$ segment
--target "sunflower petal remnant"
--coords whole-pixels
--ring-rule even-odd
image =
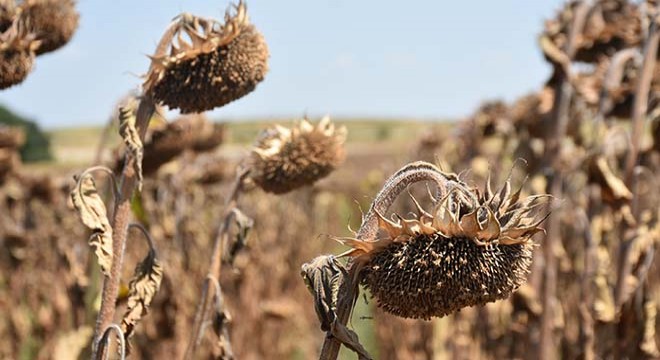
[[[35,51],[39,48],[40,44],[35,35],[29,32],[23,24],[18,21],[14,21],[12,25],[4,32],[0,34],[0,89],[5,89],[24,81],[33,68],[35,57]]]
[[[16,12],[16,6],[13,0],[0,0],[0,33],[4,32],[12,25]]]
[[[263,36],[249,21],[246,5],[242,1],[236,7],[233,16],[228,9],[223,24],[213,19],[202,18],[185,13],[178,16],[163,37],[155,54],[151,57],[152,63],[143,86],[146,93],[151,93],[157,101],[173,109],[178,108],[183,113],[201,112],[222,106],[240,98],[254,90],[264,78],[268,70],[269,51]]]
[[[346,137],[346,130],[345,126],[337,127],[330,121],[329,117],[325,117],[315,126],[304,119],[291,129],[277,125],[262,132],[252,150],[251,158],[252,166],[251,178],[265,191],[277,194],[285,193],[300,187],[311,184],[326,176],[343,162],[345,157],[344,144]]]

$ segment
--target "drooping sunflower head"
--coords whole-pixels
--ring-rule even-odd
[[[291,129],[277,125],[262,132],[258,138],[251,152],[252,178],[263,190],[277,194],[285,193],[305,185],[309,185],[326,176],[343,162],[345,156],[344,149],[346,130],[345,126],[337,127],[330,121],[329,117],[325,117],[316,126],[304,119]]]
[[[40,41],[35,39],[35,35],[27,31],[20,21],[15,21],[10,28],[0,35],[0,90],[7,88],[20,83],[25,79],[32,69],[35,56],[35,51],[40,45]]]
[[[150,93],[159,102],[173,109],[178,108],[183,113],[201,112],[222,106],[240,98],[254,90],[264,78],[268,70],[269,51],[264,38],[249,21],[245,4],[241,1],[232,16],[227,10],[224,25],[212,19],[206,19],[187,14],[183,14],[177,17],[161,40],[155,54],[151,57],[152,62],[144,84],[145,92]]]
[[[31,29],[42,43],[36,51],[37,55],[54,51],[67,44],[73,36],[78,26],[79,20],[79,15],[75,8],[75,2],[72,0],[25,0],[20,6],[20,17]]]
[[[520,190],[513,193],[508,180],[499,192],[493,193],[488,183],[483,194],[454,178],[445,195],[436,201],[431,212],[425,211],[413,197],[412,200],[418,211],[417,218],[406,219],[395,214],[395,220],[389,220],[378,213],[379,226],[387,236],[370,242],[353,239],[338,239],[354,248],[348,253],[361,268],[359,275],[361,281],[377,300],[380,307],[393,314],[403,317],[428,319],[435,316],[442,317],[468,306],[482,305],[507,297],[525,282],[532,260],[533,243],[530,237],[541,230],[538,225],[546,218],[538,218],[537,209],[546,203],[540,199],[547,199],[546,195],[530,197],[519,202]]]

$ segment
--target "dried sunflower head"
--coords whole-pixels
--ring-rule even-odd
[[[35,50],[40,46],[40,42],[36,40],[34,34],[28,33],[22,25],[16,20],[9,29],[0,35],[0,89],[4,89],[20,83],[24,80],[32,69],[35,56]]]
[[[602,57],[608,57],[622,49],[639,46],[643,39],[642,32],[642,26],[639,6],[636,2],[625,0],[600,0],[590,7],[584,19],[585,23],[575,46],[574,60],[594,64],[601,61]],[[553,62],[558,59],[545,50],[552,49],[564,49],[569,40],[569,35],[578,7],[579,1],[568,1],[553,19],[546,21],[545,28],[542,37],[553,43],[550,47],[543,47],[544,54],[547,60]]]
[[[302,186],[311,184],[327,175],[343,162],[345,154],[343,146],[346,138],[346,128],[342,126],[338,128],[330,121],[329,117],[325,117],[315,126],[304,119],[291,129],[277,125],[262,132],[252,150],[251,157],[252,172],[251,177],[263,190],[278,194],[287,192]]]
[[[145,156],[143,162],[143,167],[145,175],[153,174],[163,165],[179,156],[188,149],[201,153],[202,152],[211,151],[221,144],[224,137],[224,125],[210,122],[204,115],[186,115],[166,124],[164,128],[154,130],[145,145]]]
[[[386,237],[373,241],[362,241],[355,239],[338,239],[353,248],[347,255],[353,256],[361,281],[377,300],[380,307],[393,314],[403,317],[428,319],[435,316],[442,317],[468,306],[482,305],[507,297],[525,282],[532,260],[533,242],[529,239],[536,233],[543,230],[538,227],[545,218],[537,219],[535,209],[544,204],[545,195],[531,197],[520,203],[520,189],[513,194],[508,180],[498,193],[493,193],[488,183],[484,195],[454,177],[448,176],[452,179],[446,195],[435,203],[431,213],[424,210],[413,197],[413,202],[419,211],[416,219],[405,219],[397,215],[395,221],[389,220],[378,214],[379,227],[386,233]]]
[[[144,84],[145,92],[150,93],[155,99],[171,108],[179,108],[182,113],[200,112],[219,107],[238,99],[254,90],[257,84],[263,80],[268,70],[268,62],[269,52],[264,38],[249,21],[244,3],[240,2],[233,17],[227,10],[224,25],[212,19],[204,19],[188,14],[182,14],[173,22],[161,41],[155,54],[151,57],[152,63]]]
[[[35,52],[39,55],[57,50],[68,43],[73,36],[78,26],[79,19],[79,15],[75,8],[75,4],[73,0],[25,0],[20,6],[20,16],[26,24],[29,24],[31,31],[35,33],[41,44]]]

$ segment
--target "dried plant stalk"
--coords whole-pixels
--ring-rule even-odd
[[[107,328],[114,321],[115,304],[119,287],[128,227],[130,222],[131,214],[131,198],[138,184],[138,177],[133,164],[134,158],[128,157],[122,172],[119,196],[116,199],[114,214],[111,224],[113,229],[113,259],[109,276],[104,277],[101,306],[97,319],[94,340],[94,353],[96,354],[102,330]],[[137,111],[135,127],[138,132],[139,140],[143,143],[148,123],[155,111],[155,103],[148,93],[141,98]]]
[[[183,359],[192,359],[202,339],[204,322],[207,317],[211,307],[211,298],[214,293],[209,291],[213,279],[219,279],[221,274],[221,268],[225,242],[228,234],[238,199],[243,189],[244,182],[249,173],[249,169],[242,169],[237,175],[229,195],[226,200],[225,209],[221,223],[216,235],[211,257],[209,272],[206,277],[202,288],[202,293],[197,308],[193,328],[189,342]]]

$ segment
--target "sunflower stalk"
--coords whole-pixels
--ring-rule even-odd
[[[250,168],[244,168],[239,170],[225,203],[225,209],[222,220],[219,227],[216,232],[214,244],[210,261],[209,271],[203,285],[199,304],[198,302],[193,328],[189,342],[183,359],[192,359],[202,339],[204,331],[204,324],[212,306],[211,297],[215,295],[210,290],[211,285],[214,285],[212,279],[220,279],[223,255],[228,238],[232,220],[235,217],[238,200],[243,190],[244,183],[250,172]],[[219,284],[217,284],[216,297],[222,297],[222,290]],[[228,336],[224,341],[229,342]]]
[[[634,169],[638,161],[640,143],[648,108],[648,101],[651,83],[653,76],[660,37],[660,29],[657,23],[657,19],[654,17],[651,24],[649,34],[644,49],[643,58],[643,62],[639,81],[636,88],[633,109],[633,131],[631,135],[631,148],[626,159],[625,176],[627,187],[632,190],[633,194],[632,205],[633,216],[638,217],[639,213],[637,210],[637,194],[636,177],[634,173]],[[618,274],[615,289],[615,303],[619,308],[627,301],[626,296],[628,293],[625,279],[631,271],[632,266],[630,256],[629,256],[632,240],[628,240],[621,243]],[[629,229],[624,228],[621,232],[622,237],[627,234]]]
[[[133,165],[135,159],[127,156],[121,175],[119,196],[115,199],[115,207],[111,223],[113,230],[113,240],[112,244],[113,258],[109,276],[104,276],[103,287],[101,298],[101,307],[97,319],[94,337],[93,352],[95,359],[98,350],[103,330],[109,327],[113,322],[116,309],[116,300],[119,288],[127,237],[127,232],[131,217],[131,198],[138,184],[138,178]],[[144,141],[148,124],[155,111],[155,103],[149,95],[145,94],[141,99],[138,107],[136,119],[136,126],[140,140]]]
[[[635,88],[632,115],[632,128],[630,149],[625,164],[625,184],[632,192],[632,214],[636,223],[632,224],[624,223],[620,231],[621,241],[620,245],[617,277],[614,292],[614,300],[618,313],[619,311],[617,352],[619,356],[624,351],[626,344],[625,335],[629,330],[626,324],[626,318],[633,316],[625,305],[635,293],[630,290],[627,280],[633,269],[632,259],[630,255],[636,236],[639,231],[640,217],[638,192],[639,192],[637,176],[635,169],[639,161],[639,154],[643,131],[648,111],[648,104],[656,63],[660,38],[660,27],[658,23],[657,9],[651,8],[649,12],[651,20],[645,40],[643,50],[643,59],[638,81]],[[642,271],[637,275],[637,280],[640,286],[646,281],[646,271]],[[653,242],[651,242],[645,252],[653,255]]]
[[[556,294],[557,282],[557,268],[556,249],[560,241],[560,216],[554,216],[548,223],[544,249],[543,300],[543,310],[540,326],[540,339],[538,349],[538,358],[543,360],[556,358],[556,351],[554,331],[554,313],[553,309],[557,304]],[[548,184],[548,191],[554,198],[562,199],[562,170],[557,164],[560,154],[562,140],[566,135],[569,119],[569,111],[574,92],[571,82],[572,73],[562,73],[555,91],[556,95],[553,112],[555,116],[554,122],[548,125],[553,127],[547,131],[545,164],[551,171],[552,175]],[[579,2],[574,9],[572,22],[570,27],[568,40],[563,52],[570,61],[574,58],[577,48],[580,34],[582,34],[589,11],[592,7],[591,1],[584,0]]]

